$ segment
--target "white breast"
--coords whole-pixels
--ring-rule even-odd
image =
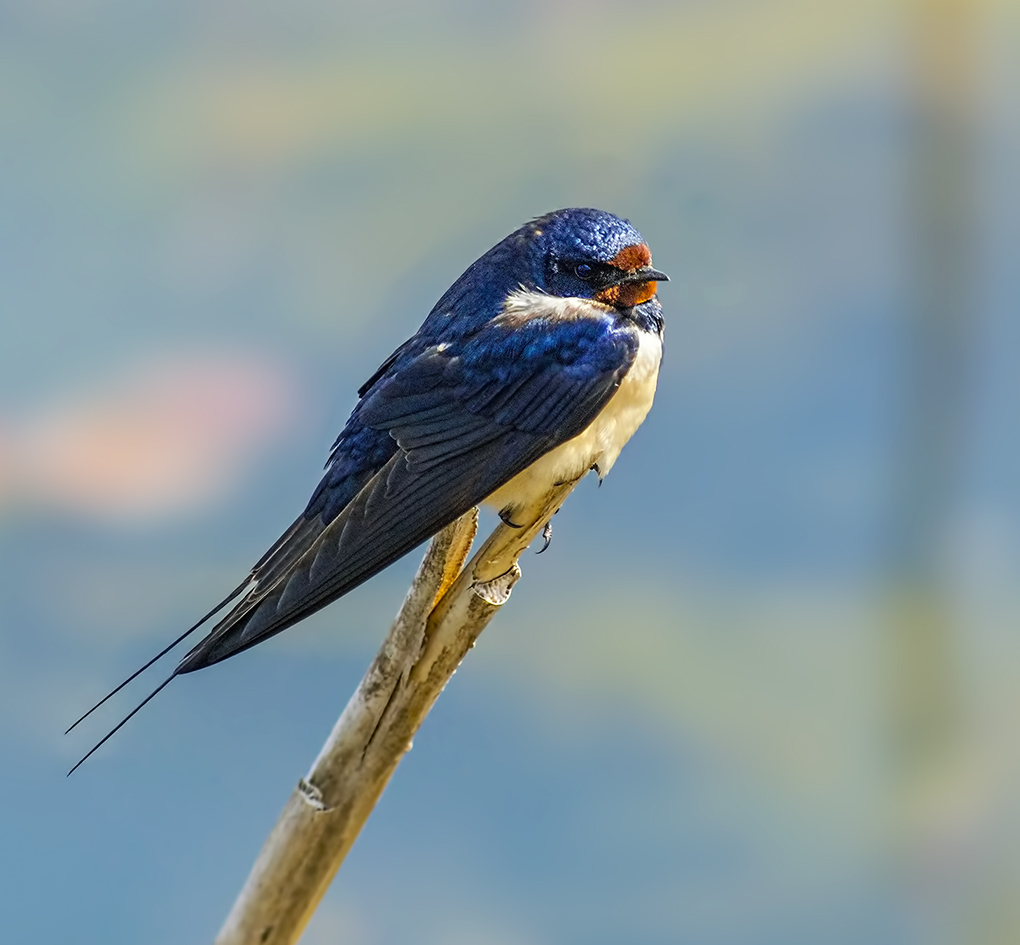
[[[594,465],[598,466],[600,477],[605,476],[612,467],[624,446],[644,420],[652,405],[657,381],[662,351],[661,338],[643,330],[639,335],[639,347],[633,363],[616,392],[603,410],[582,433],[552,450],[487,498],[484,503],[500,510],[509,509],[513,518],[528,520],[528,508],[539,505],[553,485],[578,479]]]

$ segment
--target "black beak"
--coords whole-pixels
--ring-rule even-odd
[[[618,276],[614,277],[609,285],[617,285],[631,283],[644,283],[652,281],[658,281],[665,282],[669,281],[669,277],[664,273],[655,269],[646,266],[629,271],[621,271]]]

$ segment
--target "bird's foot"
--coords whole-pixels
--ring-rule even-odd
[[[536,553],[541,555],[549,546],[551,542],[553,532],[551,520],[545,524],[542,532],[543,544],[542,548]]]
[[[509,571],[489,581],[477,583],[472,586],[473,592],[481,599],[494,606],[499,606],[505,603],[509,598],[513,587],[521,576],[520,567],[515,563]]]

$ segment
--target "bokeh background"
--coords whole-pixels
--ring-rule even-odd
[[[211,941],[290,789],[307,768],[387,627],[419,558],[417,553],[307,623],[224,665],[178,680],[69,781],[63,773],[146,689],[136,686],[67,738],[65,725],[231,588],[303,506],[359,386],[474,257],[531,216],[566,205],[599,205],[632,219],[666,271],[667,352],[656,407],[601,490],[586,480],[561,513],[550,552],[522,560],[525,578],[441,698],[307,932],[308,944],[396,945],[1014,943],[1020,940],[1020,369],[1020,4],[1006,0],[629,0],[516,2],[319,0],[9,0],[0,4],[0,905],[4,941],[152,944]]]

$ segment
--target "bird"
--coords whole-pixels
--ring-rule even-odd
[[[480,503],[493,507],[507,526],[535,524],[550,489],[594,471],[602,481],[652,406],[663,350],[663,315],[656,288],[669,277],[654,268],[648,243],[628,221],[604,210],[569,207],[537,217],[507,236],[471,264],[438,301],[415,334],[398,347],[359,389],[357,403],[330,451],[324,474],[302,513],[223,600],[71,725],[68,733],[132,680],[233,603],[168,676],[71,769],[69,776],[175,677],[204,668],[255,646],[340,598]],[[544,532],[547,546],[552,532],[547,522]]]

